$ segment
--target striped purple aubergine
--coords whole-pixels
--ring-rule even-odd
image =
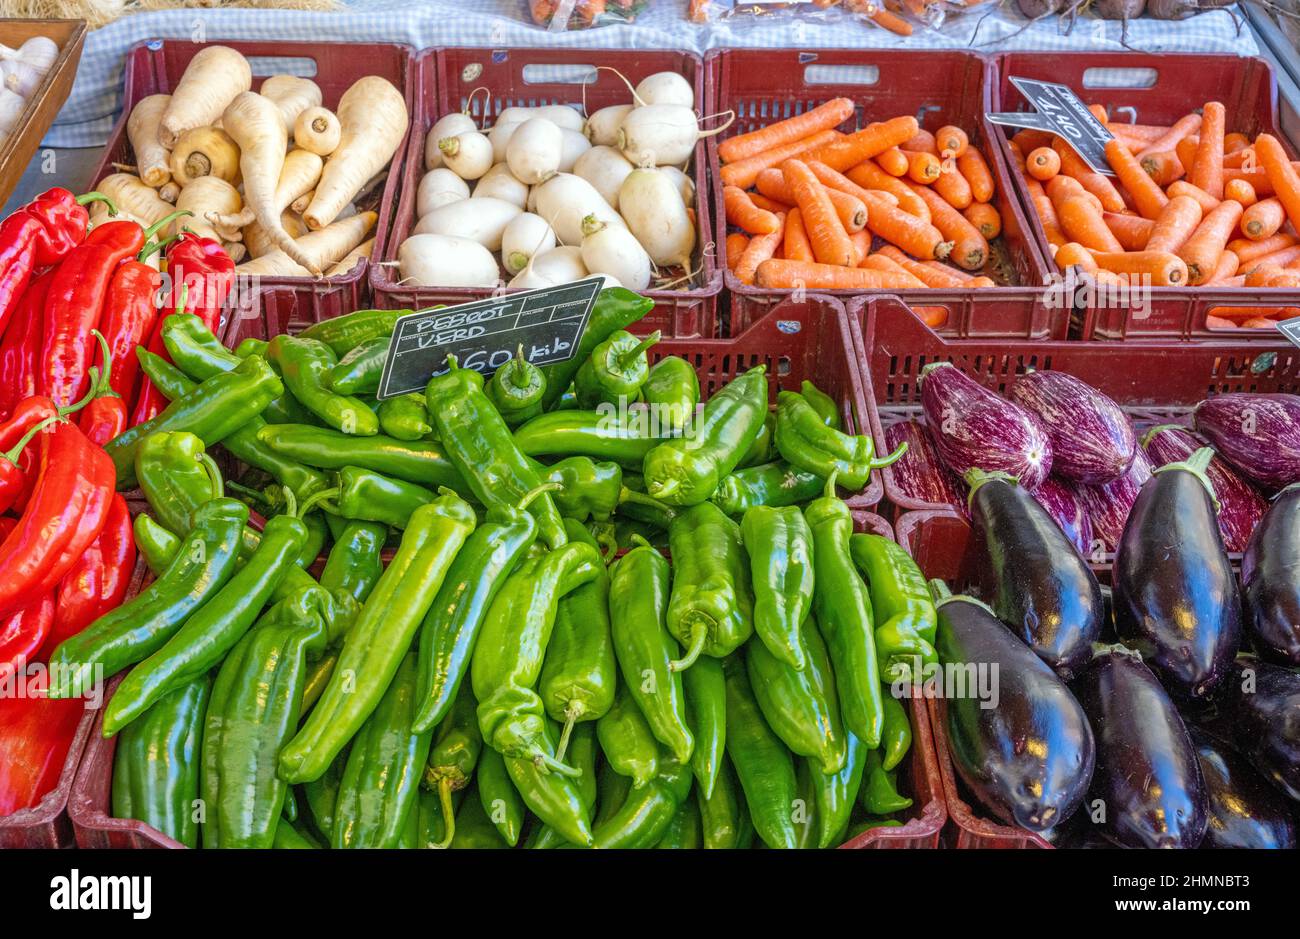
[[[1073,486],[1051,475],[1031,494],[1054,520],[1082,556],[1087,557],[1092,548],[1093,530],[1091,519]]]
[[[1221,455],[1254,481],[1268,488],[1277,489],[1300,481],[1300,396],[1284,394],[1255,394],[1242,392],[1217,395],[1200,402],[1194,413],[1195,427]]]
[[[926,366],[921,372],[921,395],[926,424],[942,462],[960,477],[973,467],[987,472],[1002,471],[1018,479],[1021,486],[1030,491],[1038,487],[1051,471],[1053,450],[1046,430],[1037,416],[981,385],[950,363],[940,362]]]
[[[1106,551],[1114,551],[1120,540],[1130,512],[1142,487],[1151,477],[1152,465],[1145,452],[1139,447],[1135,452],[1133,461],[1124,475],[1109,483],[1098,486],[1079,485],[1077,492],[1091,521],[1094,538],[1100,541]]]
[[[1137,446],[1135,433],[1127,416],[1113,400],[1085,382],[1067,373],[1058,371],[1035,371],[1021,376],[1008,392],[1008,397],[1041,419],[1052,442],[1052,473],[1066,481],[1097,485],[1109,482],[1121,476],[1131,463]]]
[[[1267,503],[1255,487],[1216,454],[1212,459],[1206,473],[1213,487],[1219,504],[1218,524],[1228,552],[1244,552],[1253,532],[1267,509]],[[1187,428],[1179,425],[1163,425],[1151,429],[1142,437],[1142,445],[1154,467],[1185,461],[1194,451],[1208,445]]]
[[[908,442],[908,452],[888,470],[892,475],[892,484],[898,491],[898,496],[929,505],[948,505],[964,517],[969,518],[965,484],[941,463],[930,435],[920,421],[908,420],[891,425],[885,429],[887,452],[893,453],[901,442]]]

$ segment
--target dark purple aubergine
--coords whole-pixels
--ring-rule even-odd
[[[919,421],[909,420],[891,425],[885,429],[887,452],[894,453],[902,441],[908,444],[907,456],[890,466],[893,484],[902,495],[919,503],[950,506],[964,517],[969,517],[964,484],[940,460],[928,431]]]
[[[1094,744],[1087,718],[1063,681],[998,619],[988,607],[969,597],[955,597],[939,602],[936,648],[940,659],[950,673],[984,679],[984,687],[996,695],[994,700],[976,693],[981,685],[940,698],[940,711],[949,740],[951,758],[957,773],[978,802],[999,821],[1042,832],[1069,818],[1081,804],[1093,772]]]
[[[1228,552],[1242,552],[1267,508],[1267,502],[1255,487],[1217,454],[1211,460],[1206,472],[1219,503],[1218,522]],[[1187,428],[1177,425],[1162,425],[1148,430],[1142,439],[1142,445],[1154,467],[1182,461],[1207,444]]]
[[[1233,740],[1252,765],[1294,802],[1300,802],[1300,671],[1244,657],[1237,661],[1230,679]]]
[[[1246,627],[1259,652],[1267,658],[1293,666],[1300,666],[1300,486],[1290,486],[1278,495],[1257,527],[1246,549],[1242,565],[1242,580],[1244,587]]]
[[[1191,725],[1189,731],[1199,760],[1208,800],[1208,825],[1201,848],[1232,849],[1292,849],[1296,847],[1296,823],[1286,799],[1228,744]]]
[[[1103,624],[1103,602],[1098,582],[1090,567],[1048,512],[1025,489],[1004,477],[973,470],[966,477],[971,489],[971,523],[983,544],[990,568],[984,581],[993,597],[992,610],[1050,667],[1066,681],[1092,656],[1092,643],[1098,639]]]
[[[1113,482],[1100,486],[1078,486],[1077,491],[1086,512],[1091,520],[1094,538],[1101,542],[1106,551],[1113,552],[1119,543],[1133,505],[1141,489],[1151,477],[1152,466],[1144,451],[1140,447],[1135,453],[1134,460],[1125,474]]]
[[[1050,438],[1052,450],[1052,473],[1067,481],[1096,485],[1110,482],[1123,475],[1132,462],[1137,447],[1136,436],[1129,418],[1112,399],[1074,376],[1058,371],[1035,371],[1021,376],[1007,393],[1010,399],[1040,418]]]
[[[1033,490],[1049,475],[1052,464],[1052,447],[1046,431],[1037,416],[979,384],[950,363],[940,362],[927,365],[921,372],[921,393],[926,422],[942,462],[960,477],[971,469],[1006,473],[1017,478],[1026,489]]]
[[[1300,396],[1284,394],[1255,394],[1242,392],[1218,395],[1205,400],[1197,406],[1194,416],[1196,428],[1224,457],[1251,479],[1270,489],[1277,489],[1300,481]]]
[[[1034,498],[1049,514],[1069,540],[1085,558],[1092,552],[1093,530],[1091,519],[1075,489],[1053,476],[1049,476],[1032,494]]]
[[[1099,804],[1105,811],[1096,823],[1104,835],[1121,846],[1136,848],[1195,848],[1200,844],[1207,826],[1207,798],[1196,752],[1178,710],[1156,677],[1137,654],[1120,646],[1100,651],[1071,686],[1089,720],[1096,742],[1096,767],[1089,793],[1090,804]]]
[[[1237,652],[1241,635],[1241,606],[1238,586],[1216,521],[1212,490],[1204,471],[1214,451],[1202,447],[1188,461],[1157,468],[1137,498],[1116,551],[1112,578],[1117,632],[1122,642],[1136,649],[1176,697],[1196,701],[1205,700],[1224,678]]]

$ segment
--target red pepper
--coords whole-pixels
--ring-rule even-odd
[[[108,289],[100,328],[106,339],[113,362],[111,388],[126,401],[134,401],[140,366],[135,354],[136,347],[147,342],[158,315],[158,291],[161,284],[161,274],[149,265],[132,259],[120,265],[114,273]],[[96,363],[105,371],[102,351]],[[3,362],[3,352],[0,346],[0,368]]]
[[[46,593],[51,592],[104,527],[117,476],[111,458],[69,421],[58,421],[40,433],[39,470],[33,484],[32,493],[17,527],[0,545],[0,618],[30,606]]]
[[[53,273],[52,269],[35,277],[31,280],[18,305],[0,344],[0,414],[8,416],[19,401],[36,393],[35,366],[42,342],[44,309]]]
[[[45,697],[49,674],[40,668],[24,683],[22,695],[0,696],[0,817],[34,806],[57,784],[79,725],[86,712],[86,700],[78,698],[52,700]]]
[[[106,202],[115,215],[117,211],[105,197],[97,193],[90,193],[78,199],[65,189],[53,188],[5,219],[0,225],[0,333],[4,329],[18,304],[35,270],[56,263],[85,238],[89,215],[83,207],[85,201],[101,200]]]
[[[24,489],[25,471],[19,464],[19,459],[30,440],[44,428],[58,419],[52,416],[33,426],[18,442],[14,447],[0,454],[0,514],[7,512],[14,504]]]
[[[8,683],[15,674],[26,670],[28,663],[34,662],[52,628],[55,610],[55,594],[52,590],[39,597],[27,607],[0,619],[0,683]]]
[[[177,296],[182,285],[187,289],[186,311],[199,316],[211,332],[217,334],[220,328],[221,310],[234,284],[235,264],[218,241],[183,231],[167,251],[168,273],[172,280],[173,295]]]
[[[63,641],[80,632],[93,621],[122,603],[131,580],[136,560],[132,521],[126,501],[121,494],[115,494],[110,505],[106,523],[98,538],[65,576],[58,587],[53,626],[39,655],[43,660]]]
[[[90,368],[93,378],[89,401],[79,415],[78,425],[92,443],[102,447],[126,429],[127,414],[124,400],[111,386],[114,357],[109,353],[106,338],[97,330],[92,330],[93,334],[100,345],[100,352],[103,365]],[[130,358],[135,359],[133,353]]]

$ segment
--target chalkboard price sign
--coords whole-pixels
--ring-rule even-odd
[[[377,396],[379,400],[423,390],[430,378],[448,371],[447,355],[455,355],[460,368],[471,368],[488,377],[514,357],[521,343],[528,362],[540,366],[567,360],[575,353],[605,279],[594,277],[567,284],[500,296],[455,306],[416,312],[400,317],[396,322]]]
[[[1074,91],[1068,85],[1014,77],[1010,81],[1024,96],[1035,110],[1028,112],[994,113],[987,115],[993,123],[1045,131],[1062,136],[1094,172],[1114,175],[1105,154],[1105,146],[1113,135],[1090,111]]]
[[[1285,337],[1289,341],[1300,348],[1300,317],[1283,320],[1276,323],[1277,328]]]

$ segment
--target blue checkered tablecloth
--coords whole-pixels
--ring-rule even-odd
[[[1003,9],[976,10],[951,19],[938,28],[918,28],[910,38],[898,36],[834,10],[767,15],[760,17],[735,15],[701,26],[685,19],[686,0],[654,0],[634,23],[567,32],[550,32],[531,25],[522,0],[349,0],[348,9],[334,13],[239,9],[217,10],[190,9],[130,15],[88,34],[74,88],[45,141],[47,147],[87,147],[105,143],[120,105],[123,57],[130,47],[150,38],[258,40],[278,39],[406,43],[418,49],[440,45],[634,48],[671,48],[698,51],[727,46],[759,48],[818,47],[915,49],[969,47],[984,51],[1026,50],[1123,51],[1120,24],[1083,16],[1065,36],[1054,18],[1027,27],[1027,21]],[[1207,52],[1255,55],[1259,51],[1249,29],[1239,29],[1235,10],[1216,10],[1179,22],[1140,19],[1128,23],[1127,47],[1147,52]]]

